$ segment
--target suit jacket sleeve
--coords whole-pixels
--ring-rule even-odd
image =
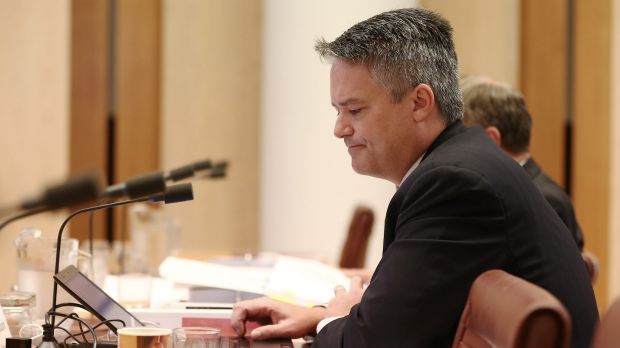
[[[349,315],[328,324],[316,337],[313,348],[337,347],[450,347],[471,284],[477,275],[488,269],[498,267],[505,262],[508,254],[505,238],[501,232],[505,213],[501,198],[483,177],[472,171],[451,166],[440,166],[432,168],[420,168],[407,180],[412,182],[406,190],[403,202],[396,212],[387,212],[398,214],[394,241],[386,250],[360,303],[352,308]]]

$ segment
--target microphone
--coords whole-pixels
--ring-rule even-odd
[[[135,198],[142,197],[166,191],[165,178],[163,172],[157,171],[129,178],[125,182],[109,186],[102,195],[104,199],[113,199],[126,196],[132,199]]]
[[[159,202],[163,201],[165,204],[169,204],[178,203],[186,201],[193,200],[193,192],[191,183],[186,183],[182,184],[179,184],[168,186],[163,194],[155,195],[150,198],[150,202]]]
[[[195,176],[197,172],[205,171],[211,168],[212,164],[210,160],[201,160],[191,164],[185,165],[175,169],[170,170],[170,171],[166,177],[166,180],[175,182],[189,178]]]
[[[225,160],[214,164],[209,160],[202,160],[172,170],[165,176],[165,180],[175,182],[193,177],[195,176],[199,178],[220,178],[225,176],[228,163]]]
[[[202,172],[206,172],[212,169],[213,165],[211,161],[207,160],[205,161],[200,161],[196,162],[193,164],[195,172],[199,173]]]
[[[186,179],[190,178],[201,172],[209,172],[204,176],[209,177],[217,178],[225,176],[227,162],[222,162],[218,163],[214,166],[210,160],[202,160],[170,170],[166,175],[160,171],[145,174],[133,177],[124,182],[107,187],[102,198],[107,199],[113,199],[126,196],[132,199],[165,191],[167,181],[177,182]]]
[[[193,200],[193,193],[192,186],[189,182],[184,184],[178,184],[167,187],[163,193],[121,201],[98,205],[77,210],[69,215],[63,222],[59,230],[57,239],[56,250],[55,267],[54,274],[58,274],[59,270],[60,255],[62,236],[64,229],[70,220],[74,217],[82,213],[103,209],[140,202],[163,202],[167,204],[177,203],[185,201]],[[56,313],[57,288],[57,284],[54,279],[52,305],[50,312],[52,313]],[[52,326],[54,326],[55,320],[55,315],[52,315]]]
[[[95,199],[99,193],[99,186],[97,176],[90,174],[85,174],[70,179],[62,184],[50,187],[45,190],[42,196],[33,199],[25,200],[20,206],[20,210],[29,210],[44,207],[51,209],[74,205]]]
[[[6,212],[18,210],[28,210],[37,209],[45,207],[49,210],[80,203],[96,198],[99,192],[99,181],[96,175],[92,174],[82,174],[70,178],[63,183],[47,187],[43,193],[39,196],[26,199],[16,205],[2,208],[0,212]]]
[[[209,175],[209,177],[214,178],[222,178],[226,176],[226,172],[228,167],[228,162],[226,161],[222,161],[215,164]]]
[[[48,187],[39,197],[27,199],[17,205],[17,210],[24,210],[0,222],[0,230],[10,223],[21,218],[47,211],[95,200],[99,194],[99,181],[96,175],[92,174],[83,174],[72,178],[61,184]]]
[[[175,182],[192,177],[198,172],[205,171],[212,167],[211,160],[202,160],[172,170],[166,175],[160,171],[153,172],[129,178],[125,182],[112,185],[107,187],[100,198],[99,204],[123,197],[128,197],[132,199],[146,196],[163,192],[166,188],[166,182],[169,181]],[[93,254],[93,217],[94,211],[91,211],[89,218],[88,229],[88,236],[90,253]]]

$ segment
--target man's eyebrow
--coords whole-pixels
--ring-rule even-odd
[[[350,104],[353,104],[362,102],[361,99],[357,98],[349,98],[342,102],[338,103],[336,103],[332,102],[332,106],[336,107],[339,106],[346,106]]]

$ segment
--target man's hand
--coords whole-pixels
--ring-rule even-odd
[[[246,332],[245,323],[248,321],[255,321],[264,326],[258,327],[251,332],[250,336],[255,339],[265,339],[279,337],[283,337],[296,338],[316,334],[316,327],[319,321],[325,317],[325,308],[309,308],[277,301],[269,298],[264,297],[258,299],[240,302],[234,305],[231,320],[231,326],[239,336],[244,336]]]
[[[328,304],[325,312],[326,317],[336,317],[348,315],[352,306],[360,302],[362,296],[364,291],[362,279],[358,276],[352,276],[349,291],[347,292],[345,288],[341,285],[336,286],[334,290],[335,296]]]

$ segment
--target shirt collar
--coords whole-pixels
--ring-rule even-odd
[[[405,174],[401,181],[399,185],[396,186],[397,189],[402,185],[404,181],[408,178],[419,165],[421,161],[424,156],[424,154],[422,154],[414,163],[408,170]]]

